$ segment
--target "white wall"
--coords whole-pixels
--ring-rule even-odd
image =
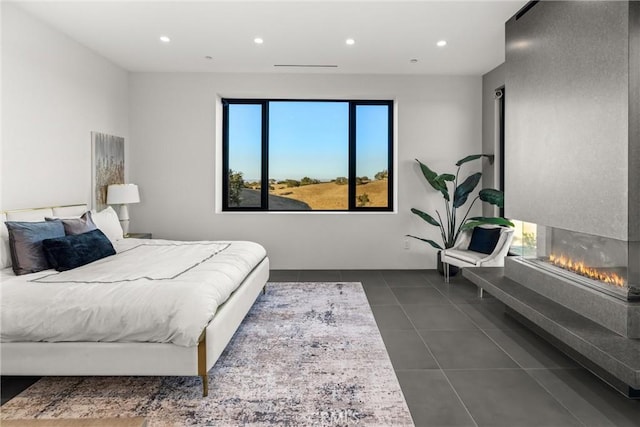
[[[0,210],[64,204],[89,203],[91,186],[91,131],[98,131],[128,137],[128,73],[112,63],[24,12],[17,6],[1,1],[2,61],[2,132],[1,193]]]
[[[353,75],[160,73],[131,73],[130,78],[130,113],[131,133],[130,161],[131,181],[140,185],[142,202],[130,207],[133,231],[153,232],[154,237],[184,239],[245,239],[260,242],[267,248],[274,269],[368,269],[435,268],[435,251],[423,243],[411,240],[409,251],[402,248],[407,233],[438,239],[437,229],[427,225],[408,211],[413,207],[425,209],[443,208],[441,196],[430,189],[419,174],[414,158],[419,158],[439,172],[455,172],[454,164],[458,159],[481,150],[481,77],[387,76]],[[322,213],[215,213],[216,181],[220,176],[216,168],[217,119],[216,99],[220,96],[228,97],[353,98],[389,98],[397,100],[397,214]]]

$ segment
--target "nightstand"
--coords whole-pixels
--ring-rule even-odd
[[[129,233],[123,237],[127,238],[148,239],[152,239],[152,233]]]

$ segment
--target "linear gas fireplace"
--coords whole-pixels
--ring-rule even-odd
[[[520,245],[518,249],[519,256],[509,256],[505,261],[505,276],[593,321],[627,338],[640,338],[640,283],[637,266],[629,264],[630,243],[620,240],[557,228],[538,225],[531,228],[532,224],[528,224],[530,228],[521,232]]]
[[[640,300],[640,284],[628,275],[628,243],[619,240],[551,227],[538,226],[535,248],[532,256],[522,255],[522,262],[531,263],[551,274],[558,275],[579,285],[588,287],[618,298],[629,301]]]

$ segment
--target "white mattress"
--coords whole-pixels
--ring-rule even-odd
[[[213,317],[218,308],[266,256],[265,248],[253,242],[182,242],[159,240],[124,239],[115,243],[117,255],[62,273],[51,270],[16,277],[10,269],[2,269],[0,301],[1,318],[0,342],[34,341],[155,342],[189,346],[197,345],[200,334]]]

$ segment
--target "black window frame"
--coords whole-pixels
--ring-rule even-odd
[[[222,98],[222,178],[223,182],[222,207],[223,212],[394,212],[394,149],[395,145],[394,136],[394,100],[316,99],[286,99]],[[322,209],[300,210],[269,209],[268,205],[269,187],[269,102],[343,102],[348,103],[349,116],[348,145],[348,209]],[[230,104],[260,105],[262,125],[261,134],[261,207],[229,206],[228,190],[229,190],[229,109]],[[356,108],[362,105],[383,105],[388,107],[388,129],[387,202],[387,207],[361,207],[356,205],[356,170],[357,142],[356,135],[357,119]]]

